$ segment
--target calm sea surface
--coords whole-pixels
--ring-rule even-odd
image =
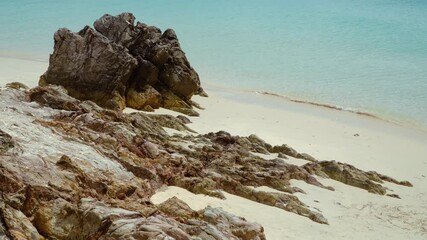
[[[53,45],[52,35],[59,27],[66,27],[76,31],[89,24],[105,13],[116,14],[125,11],[133,12],[139,21],[165,29],[172,28],[176,30],[190,61],[202,77],[202,81],[233,88],[274,92],[298,99],[323,103],[376,114],[384,118],[427,128],[427,0],[265,0],[157,0],[153,1],[133,0],[21,0],[10,1],[0,0],[0,56],[27,58],[46,61]]]

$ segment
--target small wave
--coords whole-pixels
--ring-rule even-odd
[[[266,96],[269,96],[282,99],[287,101],[319,107],[339,111],[347,112],[375,119],[392,124],[400,126],[408,127],[420,132],[427,133],[427,126],[420,122],[410,118],[400,117],[384,116],[379,113],[374,113],[368,112],[358,109],[351,108],[347,107],[343,107],[335,105],[322,103],[299,99],[294,98],[284,95],[272,92],[264,91],[249,90],[245,90],[245,92],[254,94],[253,93]]]
[[[305,104],[309,104],[309,105],[321,107],[339,111],[344,111],[354,113],[356,114],[374,118],[392,123],[399,124],[398,122],[392,121],[388,119],[383,118],[371,113],[365,112],[358,110],[350,108],[346,108],[334,105],[315,102],[310,101],[306,100],[295,99],[287,96],[275,93],[264,91],[251,91],[255,93],[263,95],[276,97],[284,99],[292,102]]]

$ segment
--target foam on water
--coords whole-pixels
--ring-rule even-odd
[[[199,72],[203,81],[223,86],[279,93],[294,99],[316,102],[374,114],[389,119],[423,127],[427,127],[427,0],[280,0],[261,1],[253,0],[218,1],[202,0],[175,1],[159,0],[153,1],[133,0],[122,1],[108,0],[76,0],[72,1],[48,0],[0,1],[0,56],[19,56],[23,58],[32,58],[46,61],[53,44],[52,35],[57,28],[66,27],[76,31],[87,25],[105,13],[116,14],[125,11],[134,12],[138,20],[166,29],[170,27],[176,30],[190,61]]]

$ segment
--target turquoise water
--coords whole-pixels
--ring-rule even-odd
[[[75,0],[71,1],[49,0],[0,1],[0,56],[16,56],[46,61],[53,44],[52,35],[57,28],[64,27],[79,31],[85,24],[90,24],[104,13],[116,14],[125,11],[132,11],[140,21],[166,29],[170,27],[176,30],[190,61],[200,74],[203,81],[234,88],[275,92],[294,98],[328,104],[376,114],[385,118],[420,126],[427,127],[427,0],[279,0],[264,1],[256,0],[205,0],[171,1],[157,0],[153,1],[131,0]]]

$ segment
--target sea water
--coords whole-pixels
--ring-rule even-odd
[[[90,24],[105,13],[116,14],[126,11],[133,12],[139,21],[165,29],[174,28],[179,36],[181,44],[194,68],[198,71],[203,82],[234,88],[277,93],[296,99],[337,106],[347,109],[371,113],[390,120],[427,128],[427,0],[207,0],[71,0],[0,0],[0,57],[14,57],[46,61],[53,48],[53,33],[62,26],[76,31]]]

